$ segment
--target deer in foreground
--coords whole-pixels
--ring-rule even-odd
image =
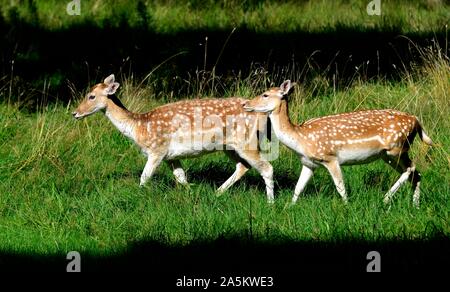
[[[390,109],[380,110],[368,110],[345,113],[321,117],[309,120],[299,125],[293,125],[289,118],[287,96],[291,88],[291,80],[286,80],[278,88],[272,88],[244,104],[244,109],[252,112],[269,113],[269,118],[275,134],[282,143],[299,154],[303,166],[291,203],[295,204],[299,196],[312,176],[314,171],[318,166],[322,165],[330,172],[337,190],[345,203],[348,200],[341,170],[341,165],[364,164],[379,159],[383,160],[400,173],[400,177],[385,195],[384,202],[388,203],[399,187],[407,181],[410,176],[414,191],[413,200],[414,207],[419,205],[421,175],[407,154],[416,134],[427,144],[431,146],[433,142],[427,135],[416,117],[406,113]]]
[[[137,144],[148,158],[140,179],[141,187],[149,179],[163,160],[167,161],[173,169],[173,173],[177,182],[184,185],[188,184],[185,173],[179,160],[218,150],[225,150],[226,155],[236,162],[235,172],[219,187],[218,192],[222,193],[242,177],[252,166],[258,171],[265,181],[268,201],[273,203],[273,170],[271,164],[263,158],[259,149],[257,132],[262,130],[267,120],[266,114],[244,112],[242,105],[246,100],[242,98],[202,99],[186,100],[164,105],[142,114],[130,112],[122,104],[115,95],[119,85],[115,80],[114,75],[110,75],[103,82],[94,86],[73,113],[74,118],[80,119],[100,111],[104,112],[106,116],[118,130]],[[201,118],[204,113],[206,118]]]

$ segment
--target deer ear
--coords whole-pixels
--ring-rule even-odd
[[[287,95],[292,86],[290,80],[286,80],[280,85],[280,89],[283,93],[283,95]]]
[[[107,85],[112,84],[110,83],[114,83],[115,79],[115,78],[114,74],[112,74],[110,75],[104,79],[104,83]]]
[[[104,89],[104,94],[107,95],[113,95],[116,91],[120,85],[120,84],[116,82],[111,82],[113,83],[108,84],[108,87]]]

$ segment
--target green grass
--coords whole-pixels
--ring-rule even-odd
[[[369,16],[366,12],[366,6],[370,1],[351,0],[301,1],[237,1],[233,0],[221,1],[137,1],[132,4],[128,1],[97,0],[93,1],[81,1],[81,14],[77,16],[69,16],[66,12],[66,6],[69,1],[22,1],[0,0],[0,12],[7,22],[24,22],[51,30],[62,29],[77,25],[88,23],[100,27],[122,27],[126,25],[135,28],[145,28],[161,33],[174,33],[185,30],[231,30],[235,27],[252,31],[266,33],[306,31],[311,32],[333,31],[340,28],[353,28],[363,31],[371,30],[378,31],[394,31],[398,33],[415,33],[444,31],[450,17],[450,8],[445,1],[437,0],[409,1],[382,1],[381,16]]]
[[[417,139],[411,154],[423,176],[421,208],[416,210],[412,205],[412,192],[409,186],[402,187],[389,207],[382,203],[383,195],[399,176],[381,162],[343,168],[350,203],[345,207],[337,193],[330,177],[323,169],[318,171],[296,206],[287,209],[300,169],[300,163],[295,154],[283,147],[279,159],[273,161],[276,183],[276,202],[274,206],[267,205],[262,178],[253,170],[221,197],[217,197],[214,191],[234,170],[234,164],[220,153],[182,161],[192,186],[187,189],[176,184],[169,168],[163,164],[145,187],[139,188],[139,178],[146,160],[134,145],[119,133],[101,113],[77,122],[69,115],[75,104],[54,103],[30,114],[19,103],[8,102],[8,90],[1,91],[0,118],[0,250],[8,252],[47,254],[62,253],[72,250],[94,254],[108,254],[125,250],[129,244],[145,240],[154,240],[169,245],[184,245],[198,241],[211,241],[218,238],[239,238],[268,242],[316,241],[337,243],[352,239],[374,242],[386,240],[426,240],[450,235],[449,213],[450,175],[450,78],[448,57],[430,52],[422,54],[428,59],[423,67],[407,74],[398,83],[382,80],[362,81],[356,77],[350,87],[336,91],[325,79],[320,82],[310,81],[298,87],[291,97],[291,115],[296,122],[322,115],[366,108],[397,108],[417,115],[437,146],[429,149]],[[153,91],[151,86],[138,85],[140,80],[122,76],[119,96],[130,109],[137,111],[147,110],[172,99]],[[248,78],[236,79],[226,94],[250,97],[264,90],[270,82],[251,73]],[[279,83],[284,77],[275,74],[269,77]],[[287,76],[295,80],[297,72],[287,72]]]

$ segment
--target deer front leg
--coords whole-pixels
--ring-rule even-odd
[[[169,163],[173,170],[173,173],[175,177],[176,181],[182,185],[188,185],[188,183],[185,172],[182,167],[181,162],[178,160],[171,160],[173,161],[169,161]]]
[[[155,155],[149,155],[148,158],[147,162],[142,173],[140,180],[140,185],[141,187],[150,179],[161,162],[162,161],[162,157],[159,157]]]
[[[292,199],[291,205],[294,205],[298,199],[299,196],[303,191],[308,182],[313,175],[313,170],[310,168],[306,166],[303,166],[301,172],[299,179],[295,188],[294,195]]]
[[[271,164],[269,162],[265,161],[261,161],[257,167],[258,168],[255,167],[259,173],[260,173],[264,180],[266,185],[266,189],[267,199],[269,204],[273,204],[274,202],[274,187],[273,172],[273,168]]]
[[[323,164],[327,169],[328,170],[332,177],[337,190],[345,204],[348,201],[343,178],[341,169],[339,164],[338,161],[334,160]]]

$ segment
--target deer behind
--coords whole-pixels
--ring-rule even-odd
[[[95,85],[72,114],[77,120],[102,110],[117,129],[137,144],[148,158],[140,180],[141,187],[150,178],[163,160],[167,161],[173,169],[173,173],[177,181],[182,184],[187,184],[186,175],[179,160],[223,149],[227,155],[236,162],[236,169],[232,176],[219,187],[218,192],[223,192],[243,176],[249,168],[254,167],[261,175],[265,182],[268,201],[273,203],[273,172],[271,164],[263,158],[259,150],[257,131],[263,132],[267,118],[265,114],[249,113],[243,110],[242,105],[246,100],[241,98],[205,99],[185,100],[158,107],[147,113],[140,114],[128,111],[114,95],[119,85],[114,79],[114,75],[110,75],[102,83]]]
[[[299,154],[303,165],[299,179],[294,192],[292,203],[295,203],[318,166],[323,165],[330,173],[338,191],[342,198],[346,203],[347,197],[340,165],[364,164],[378,159],[382,159],[402,175],[386,194],[384,200],[386,204],[402,184],[411,176],[414,190],[413,202],[415,206],[419,206],[420,188],[420,180],[421,176],[408,156],[409,149],[417,133],[428,146],[434,144],[423,130],[421,125],[416,117],[406,113],[390,109],[382,110],[370,110],[353,112],[321,117],[309,120],[299,125],[293,125],[289,118],[287,96],[291,88],[291,83],[288,79],[278,88],[272,88],[262,94],[247,102],[243,107],[248,111],[268,113],[274,132],[282,143]]]

